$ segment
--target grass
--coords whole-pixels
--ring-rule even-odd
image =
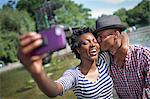
[[[40,91],[37,86],[33,79],[31,77],[29,73],[23,68],[20,68],[16,69],[2,73],[1,75],[0,73],[0,99],[50,99]],[[74,58],[73,54],[69,54],[69,55],[62,56],[60,57],[56,57],[52,59],[51,66],[45,68],[46,71],[50,77],[51,78],[54,80],[58,79],[66,69],[76,66],[79,62],[78,60]],[[53,99],[68,99],[69,96],[69,99],[75,99],[76,97],[74,96],[72,91],[69,91],[64,94],[64,95],[60,97],[52,98]]]
[[[0,99],[51,99],[48,97],[43,93],[40,90],[37,86],[33,79],[31,77],[29,73],[23,68],[20,68],[16,69],[2,73],[0,75]],[[69,68],[73,67],[79,64],[79,60],[75,59],[73,54],[69,54],[60,57],[56,57],[52,58],[51,66],[45,68],[45,70],[50,78],[54,80],[58,79],[63,73],[63,72]],[[71,91],[67,91],[63,96],[59,96],[55,98],[50,98],[53,99],[76,99],[76,98],[72,91],[70,90]],[[118,99],[118,98],[115,92],[114,95],[113,99]]]

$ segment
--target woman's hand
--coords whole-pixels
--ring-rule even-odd
[[[42,42],[41,35],[34,32],[30,32],[26,34],[25,34],[21,36],[20,36],[19,40],[20,40],[19,44],[18,57],[20,60],[20,61],[25,67],[32,75],[36,75],[42,72],[42,59],[44,56],[45,55],[37,56],[31,56],[31,52],[42,44]]]
[[[41,41],[43,41],[40,34],[38,34],[34,32],[30,32],[26,34],[24,34],[24,35],[20,37],[20,43],[18,53],[18,58],[19,58],[21,62],[25,67],[31,74],[34,79],[41,90],[42,91],[48,96],[50,97],[54,97],[61,93],[62,93],[63,89],[62,85],[53,81],[47,77],[47,76],[43,69],[42,63],[42,59],[43,59],[45,55],[36,56],[32,56],[31,53],[32,51],[38,47],[44,42]]]

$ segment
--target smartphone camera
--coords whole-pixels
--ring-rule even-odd
[[[66,38],[64,28],[62,26],[56,25],[57,26],[53,26],[41,32],[40,32],[42,36],[43,42],[43,43],[39,48],[35,49],[32,53],[32,55],[36,56],[37,55],[41,55],[45,53],[51,53],[55,51],[57,51],[61,49],[66,48]]]

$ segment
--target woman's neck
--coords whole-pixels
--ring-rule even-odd
[[[96,61],[81,61],[80,66],[79,64],[79,68],[82,74],[86,75],[87,74],[90,72],[92,72],[96,70]]]

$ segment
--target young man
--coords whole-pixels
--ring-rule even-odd
[[[123,30],[124,30],[127,28],[121,23],[120,18],[114,15],[109,15],[111,16],[103,16],[97,19],[96,24],[95,36],[96,36],[99,43],[101,47],[101,51],[107,51],[110,53],[109,54],[105,52],[100,54],[99,57],[99,63],[103,62],[104,59],[106,63],[106,61],[111,64],[110,65],[110,70],[112,78],[113,78],[114,86],[119,97],[119,98],[124,99],[139,99],[143,98],[146,99],[150,99],[150,49],[145,47],[133,45],[130,45],[122,47],[123,45],[122,40],[117,40],[118,36],[119,37]]]

